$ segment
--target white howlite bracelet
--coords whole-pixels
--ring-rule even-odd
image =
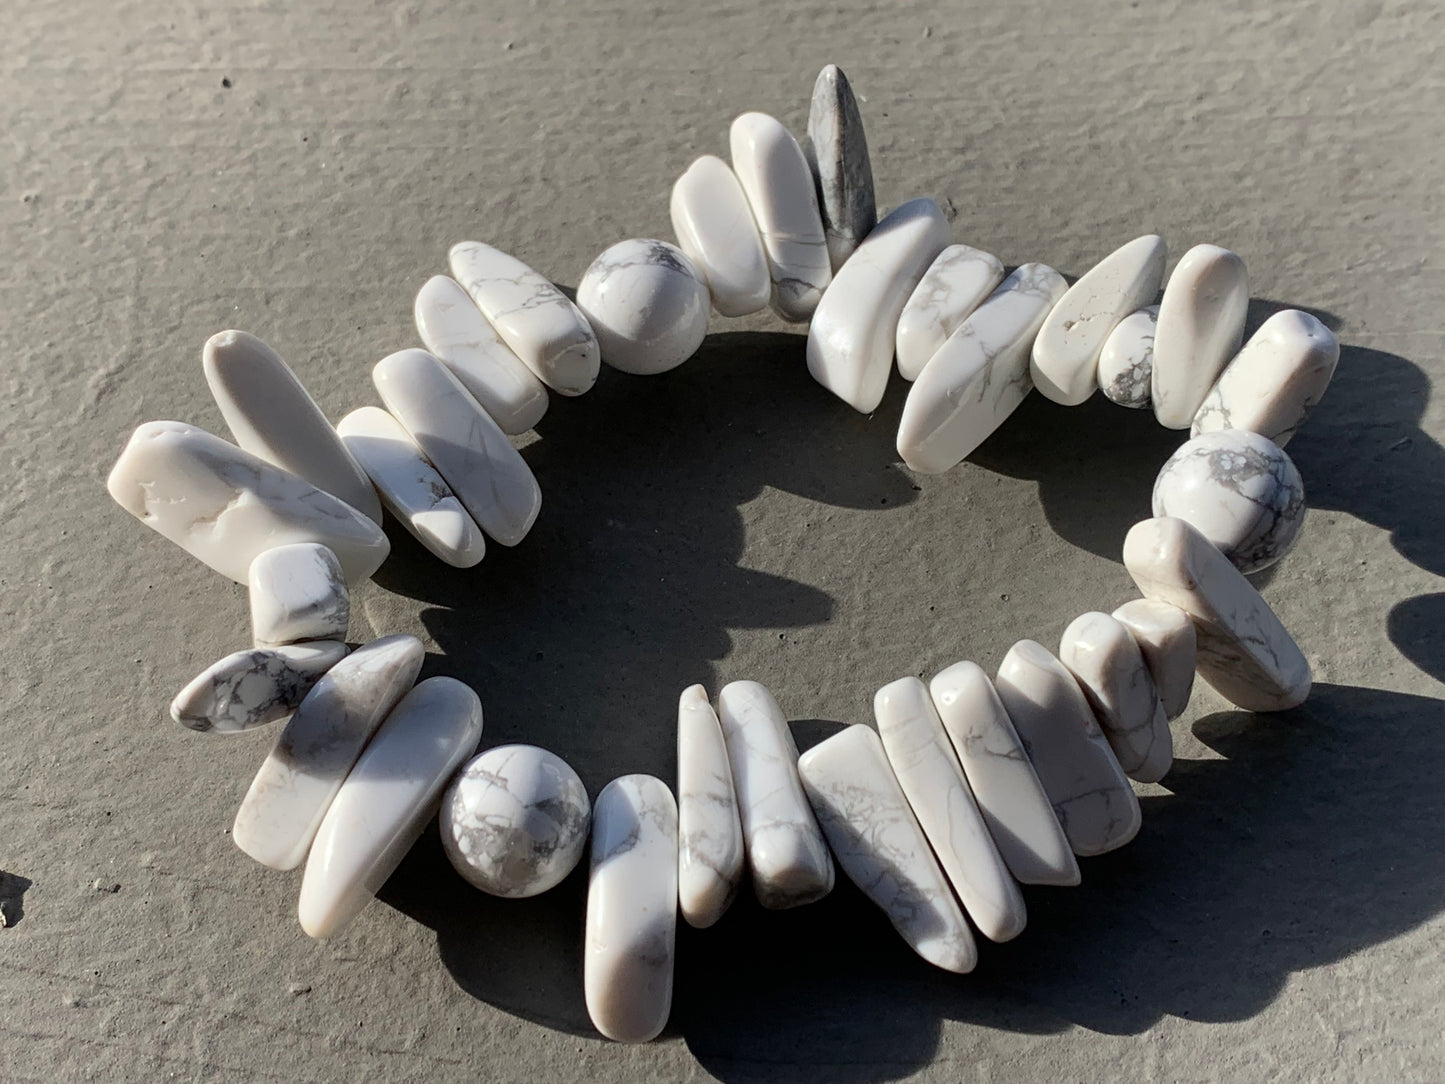
[[[253,335],[225,330],[205,343],[203,371],[235,444],[177,421],[146,422],[134,432],[107,480],[112,498],[134,516],[249,591],[253,644],[210,665],[174,698],[171,716],[193,731],[236,732],[287,719],[235,817],[233,841],[261,864],[283,870],[304,865],[298,918],[312,937],[334,935],[362,910],[434,817],[450,862],[478,890],[519,899],[554,888],[591,849],[585,928],[584,998],[595,1027],[610,1039],[639,1043],[660,1034],[671,1011],[677,914],[699,929],[719,921],[746,880],[764,908],[798,908],[828,895],[841,868],[924,960],[955,973],[974,969],[982,937],[1007,942],[1027,924],[1021,885],[1078,885],[1081,858],[1120,848],[1141,829],[1132,781],[1158,782],[1173,760],[1169,722],[1184,712],[1195,675],[1247,711],[1288,710],[1309,695],[1311,671],[1298,646],[1245,575],[1274,565],[1293,548],[1306,511],[1301,477],[1283,448],[1324,393],[1340,352],[1331,332],[1305,312],[1277,312],[1243,343],[1248,293],[1243,260],[1212,244],[1189,249],[1164,285],[1165,241],[1151,234],[1126,242],[1073,283],[1039,262],[1007,270],[997,257],[951,241],[947,219],[931,198],[911,199],[877,219],[867,144],[849,81],[831,64],[817,78],[804,142],[762,112],[738,116],[729,135],[730,162],[703,155],[679,176],[669,206],[678,243],[629,238],[605,250],[582,275],[574,302],[540,273],[490,245],[464,240],[415,297],[415,320],[423,346],[386,355],[371,372],[382,405],[358,407],[333,428],[283,359]],[[1129,530],[1121,557],[1143,598],[1072,620],[1055,651],[1028,639],[1011,646],[993,678],[970,661],[882,685],[873,704],[876,728],[854,723],[799,755],[782,707],[758,682],[683,689],[678,703],[676,789],[647,774],[613,779],[591,803],[579,775],[556,754],[525,744],[478,750],[483,708],[474,690],[447,676],[418,681],[425,650],[416,636],[388,635],[348,652],[349,589],[374,574],[389,553],[383,507],[436,558],[462,569],[484,560],[486,544],[521,545],[542,509],[541,486],[510,438],[537,425],[554,394],[584,395],[605,364],[632,374],[659,374],[684,363],[703,343],[711,311],[741,317],[769,306],[784,320],[808,323],[806,365],[819,384],[864,414],[880,405],[893,367],[910,383],[896,439],[900,459],[916,473],[945,472],[970,456],[1034,390],[1065,406],[1102,394],[1191,435],[1158,471],[1150,518]]]

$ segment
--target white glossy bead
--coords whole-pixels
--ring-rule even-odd
[[[687,687],[679,698],[677,736],[679,835],[678,875],[680,908],[687,922],[698,929],[711,926],[722,916],[735,897],[744,873],[745,852],[737,798],[721,726],[701,684]]]
[[[160,421],[138,426],[106,480],[109,493],[122,508],[217,571],[238,583],[247,583],[250,564],[264,550],[289,543],[320,542],[335,552],[349,585],[369,577],[389,554],[389,542],[376,523],[352,506],[300,478],[195,427],[178,422]]]
[[[1214,544],[1244,573],[1256,572],[1282,559],[1295,544],[1306,513],[1303,485],[1298,470],[1285,452],[1266,438],[1250,431],[1229,429],[1206,433],[1185,443],[1163,464],[1154,484],[1151,509],[1156,517],[1173,516],[1189,522]]]
[[[1153,351],[1150,395],[1157,421],[1168,429],[1184,429],[1190,427],[1195,415],[1226,363],[1239,349],[1248,307],[1248,289],[1245,265],[1237,254],[1212,244],[1200,244],[1187,251],[1173,270],[1161,300]]]
[[[329,422],[289,366],[262,340],[245,332],[230,330],[214,334],[203,347],[203,366],[208,386],[238,446],[266,461],[299,476],[346,502],[378,524],[381,520],[381,505],[366,475],[340,442]]]
[[[811,96],[805,153],[814,174],[831,267],[835,274],[867,236],[877,222],[873,179],[864,130],[854,94],[845,75],[836,65],[828,64],[819,72]]]
[[[1223,429],[1253,430],[1284,448],[1325,392],[1338,362],[1340,347],[1335,335],[1314,316],[1298,310],[1284,310],[1265,321],[1225,369],[1194,418],[1191,435]]]
[[[252,561],[248,574],[248,594],[254,645],[260,647],[271,647],[311,640],[345,640],[350,614],[350,600],[340,565],[334,553],[320,543],[295,543],[263,551]]]
[[[461,285],[448,276],[438,275],[428,280],[417,293],[414,305],[414,319],[424,347],[445,364],[506,434],[521,434],[533,428],[544,415],[550,402],[544,385],[505,343]]]
[[[1143,409],[1151,406],[1150,389],[1152,376],[1153,352],[1159,305],[1149,305],[1127,316],[1112,330],[1105,342],[1098,361],[1097,381],[1106,398],[1118,405],[1134,409]]]
[[[1081,277],[1057,303],[1041,327],[1032,347],[1031,378],[1042,396],[1069,407],[1085,402],[1096,389],[1099,357],[1110,332],[1129,314],[1154,300],[1163,278],[1166,250],[1164,239],[1152,234],[1139,237],[1111,253]]]
[[[1171,720],[1180,716],[1188,705],[1195,675],[1196,633],[1189,615],[1175,605],[1151,599],[1134,599],[1117,608],[1112,615],[1127,627],[1141,650],[1161,700],[1167,718]]]
[[[486,893],[507,898],[533,897],[557,885],[575,868],[586,846],[592,806],[578,774],[556,754],[530,745],[509,745],[492,748],[474,757],[455,778],[443,796],[439,817],[440,836],[446,854],[462,877]]]
[[[772,289],[766,254],[744,191],[731,168],[719,157],[706,155],[695,160],[673,185],[669,215],[680,247],[700,270],[708,286],[713,307],[723,316],[739,318],[767,307]]]
[[[357,760],[323,818],[307,859],[298,902],[298,916],[305,933],[317,939],[337,934],[358,915],[395,870],[435,813],[441,793],[458,767],[473,753],[482,731],[482,709],[476,694],[467,685],[448,677],[433,677],[418,684],[396,705]]]
[[[1311,687],[1310,667],[1297,645],[1259,593],[1210,541],[1185,521],[1175,518],[1156,518],[1136,524],[1127,535],[1122,553],[1126,568],[1145,597],[1172,604],[1191,615],[1197,635],[1197,673],[1233,704],[1250,711],[1281,711],[1304,702]]]
[[[669,1017],[673,988],[677,903],[677,807],[672,794],[662,780],[646,775],[627,775],[611,781],[599,794],[594,808],[584,944],[584,995],[589,1016],[600,1033],[615,1041],[636,1043],[649,1041],[661,1032]]]
[[[316,641],[273,648],[254,648],[233,653],[207,667],[175,696],[169,710],[175,721],[192,730],[217,733],[233,733],[274,722],[291,714],[318,680],[347,654],[346,644],[334,641]]]
[[[797,323],[810,318],[831,278],[830,260],[811,170],[795,138],[777,119],[757,112],[740,115],[730,127],[730,146],[733,170],[744,190],[767,255],[772,286],[772,306],[779,317]]]
[[[814,312],[807,339],[806,355],[809,371],[819,383],[862,413],[871,413],[881,402],[889,377],[899,314],[929,264],[948,241],[948,223],[932,199],[916,199],[905,203],[886,216],[857,248],[833,278]]]
[[[485,540],[481,530],[402,425],[392,415],[377,407],[361,407],[344,417],[337,427],[343,441],[371,477],[388,511],[433,554],[453,567],[466,568],[476,565],[485,555]]]
[[[915,381],[926,364],[959,326],[998,286],[1004,278],[1004,266],[996,256],[965,245],[957,244],[946,247],[932,262],[907,300],[899,317],[895,341],[898,373],[907,381]]]
[[[709,293],[701,273],[681,250],[660,240],[631,239],[614,244],[599,255],[586,270],[577,289],[577,304],[597,334],[603,362],[621,371],[639,375],[654,375],[679,366],[695,353],[706,335],[709,313]]]

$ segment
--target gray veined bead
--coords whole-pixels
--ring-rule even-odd
[[[872,230],[877,220],[872,172],[862,120],[849,81],[838,66],[830,64],[821,69],[813,88],[805,149],[815,180],[832,270],[836,272]]]

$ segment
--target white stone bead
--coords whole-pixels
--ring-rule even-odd
[[[301,702],[255,776],[235,818],[231,838],[242,851],[265,866],[283,871],[300,866],[332,801],[369,740],[394,707],[413,686],[424,660],[423,644],[416,637],[402,634],[377,639],[359,648],[327,671]]]
[[[576,866],[586,846],[592,808],[586,789],[575,771],[557,755],[538,747],[518,744],[492,748],[474,757],[452,782],[443,797],[439,815],[440,835],[445,852],[462,877],[484,892],[506,898],[524,898],[537,895],[559,884]]]
[[[1307,510],[1299,471],[1285,452],[1266,438],[1247,430],[1215,430],[1185,442],[1163,465],[1154,484],[1151,509],[1156,517],[1173,516],[1189,522],[1214,544],[1244,573],[1256,572],[1280,560],[1294,547]]]
[[[1006,941],[1020,934],[1026,922],[1026,908],[1017,886],[994,843],[926,686],[916,677],[904,677],[885,686],[875,693],[874,711],[883,747],[899,785],[960,901],[983,935],[996,942]]]
[[[862,413],[871,413],[882,400],[890,371],[899,314],[925,270],[949,240],[948,223],[932,199],[914,199],[902,205],[885,217],[859,246],[831,282],[817,306],[809,328],[806,353],[810,374],[822,385]]]
[[[797,141],[779,121],[769,115],[753,112],[736,117],[729,132],[732,167],[744,191],[767,254],[772,287],[772,307],[785,321],[804,322],[811,316],[831,278],[831,265],[811,170]]]
[[[723,316],[738,317],[754,313],[767,306],[772,289],[766,254],[744,190],[729,165],[717,156],[707,155],[697,158],[673,185],[669,215],[681,248],[695,264],[707,282],[713,307]]]
[[[975,309],[987,299],[1004,279],[1004,264],[995,256],[961,243],[947,247],[934,259],[907,300],[899,317],[895,339],[898,373],[907,381],[914,381],[941,346]]]
[[[867,236],[877,222],[872,172],[862,121],[849,81],[837,65],[828,64],[820,72],[813,87],[804,153],[814,174],[831,267],[835,274]]]
[[[389,541],[375,522],[353,507],[300,478],[195,427],[176,421],[148,422],[137,428],[110,472],[107,491],[122,508],[218,572],[239,583],[247,583],[250,564],[264,550],[293,542],[320,542],[335,552],[349,585],[365,579],[377,569],[389,553]]]
[[[425,348],[445,364],[507,435],[516,435],[532,429],[543,417],[550,403],[545,386],[500,338],[465,289],[451,277],[437,274],[427,281],[416,295],[413,317]]]
[[[1248,307],[1248,289],[1245,265],[1238,255],[1215,245],[1200,244],[1187,251],[1173,270],[1161,300],[1153,349],[1150,395],[1157,421],[1168,429],[1184,429],[1190,427],[1195,415],[1226,363],[1239,350]]]
[[[381,520],[381,506],[366,475],[342,445],[329,422],[289,366],[262,340],[245,332],[229,330],[212,335],[203,348],[203,367],[208,386],[238,446],[263,460],[299,476],[357,509],[378,525]]]
[[[1191,430],[1192,435],[1223,429],[1249,429],[1284,447],[1322,397],[1338,363],[1340,348],[1335,335],[1313,315],[1297,310],[1284,310],[1268,318],[1227,366],[1195,416]]]
[[[1030,348],[1038,326],[1067,287],[1063,278],[1051,268],[1038,263],[1018,267],[983,304],[959,326],[919,374],[905,401],[897,439],[897,450],[909,468],[922,473],[940,473],[955,466],[975,450],[1018,407],[1032,387],[1028,369]]]
[[[666,242],[650,239],[631,239],[616,243],[601,253],[586,270],[577,289],[577,304],[597,334],[603,362],[621,371],[638,375],[655,375],[679,366],[695,353],[706,335],[709,316],[709,293],[700,271],[682,251]]]
[[[998,694],[1019,735],[1074,853],[1085,856],[1102,854],[1127,844],[1136,835],[1141,823],[1140,805],[1075,679],[1057,658],[1036,642],[1024,639],[1013,646],[1003,660],[996,681]]]
[[[1081,277],[1057,303],[1041,327],[1032,347],[1031,374],[1034,385],[1044,397],[1067,406],[1080,405],[1096,390],[1100,354],[1111,331],[1127,316],[1156,298],[1163,278],[1166,250],[1163,238],[1152,234],[1139,237],[1114,251]]]
[[[797,770],[797,749],[782,712],[772,694],[758,682],[736,681],[724,687],[717,698],[717,711],[724,736],[737,795],[748,863],[757,900],[769,909],[784,909],[813,902],[828,894],[834,884],[834,869],[829,853],[802,789]]]
[[[467,685],[448,677],[432,677],[414,686],[392,710],[350,771],[323,818],[307,859],[298,902],[298,918],[307,935],[322,939],[338,933],[357,916],[394,871],[436,812],[439,798],[453,773],[473,753],[482,731],[482,708],[476,695]]]
[[[176,695],[169,710],[174,720],[192,730],[217,733],[233,733],[267,724],[291,715],[315,683],[334,665],[347,655],[346,644],[334,641],[314,641],[303,644],[243,650],[227,656],[209,666]]]
[[[678,813],[674,797],[662,780],[646,775],[627,775],[611,781],[599,794],[594,808],[584,944],[584,996],[590,1019],[603,1036],[619,1042],[648,1042],[663,1030],[671,1009],[676,937]]]
[[[1150,389],[1152,376],[1153,352],[1159,305],[1149,305],[1127,316],[1112,330],[1105,342],[1099,357],[1097,376],[1098,383],[1106,398],[1119,405],[1134,409],[1143,409],[1151,406]]]
[[[1058,657],[1075,678],[1086,697],[1120,765],[1128,776],[1142,782],[1156,782],[1164,777],[1172,763],[1172,739],[1164,709],[1144,656],[1127,627],[1115,617],[1099,612],[1088,612],[1075,619],[1062,634]]]
[[[1196,632],[1190,616],[1175,605],[1151,599],[1135,599],[1120,606],[1111,615],[1128,628],[1142,654],[1158,693],[1167,719],[1172,720],[1180,716],[1187,707],[1193,687],[1196,657]]]
[[[1260,594],[1215,546],[1187,522],[1174,518],[1156,518],[1136,524],[1126,537],[1123,553],[1126,568],[1145,597],[1168,603],[1186,611],[1193,621],[1197,637],[1196,669],[1201,677],[1229,701],[1248,711],[1282,711],[1305,701],[1311,686],[1310,667],[1299,648]]]
[[[451,275],[462,285],[507,347],[549,388],[569,397],[583,394],[594,385],[599,371],[600,353],[595,334],[576,306],[549,280],[519,260],[488,245],[469,241],[456,244],[448,252]]]
[[[468,513],[492,539],[505,546],[516,546],[530,529],[540,510],[541,494],[536,479],[520,453],[450,371],[427,352],[408,348],[385,357],[373,369],[373,381],[388,411],[398,420],[445,480]]]
[[[701,684],[686,688],[679,698],[677,739],[679,834],[678,876],[680,908],[687,922],[698,929],[711,926],[722,916],[735,897],[744,873],[745,851],[735,787],[721,726]]]
[[[866,896],[884,911],[898,932],[920,957],[949,972],[968,973],[977,963],[977,948],[967,923],[886,758],[879,736],[866,726],[855,723],[803,753],[798,768],[811,804],[840,866]]]
[[[350,614],[350,602],[339,562],[333,552],[319,543],[295,543],[263,551],[252,562],[248,572],[249,601],[254,646],[272,647],[312,640],[345,640]]]
[[[1073,886],[1081,881],[1076,859],[1014,728],[988,676],[974,662],[962,661],[943,670],[930,681],[930,694],[996,846],[1015,879],[1026,884]]]
[[[336,426],[345,444],[371,477],[388,511],[431,553],[453,567],[466,568],[475,566],[485,555],[485,539],[480,529],[404,427],[390,414],[377,407],[361,407],[345,416]]]

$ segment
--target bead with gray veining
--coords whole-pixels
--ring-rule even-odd
[[[745,851],[736,793],[721,725],[702,685],[696,684],[685,689],[679,698],[677,733],[679,836],[678,875],[680,908],[686,921],[695,928],[708,928],[718,920],[735,898],[744,873]]]
[[[315,684],[331,667],[346,657],[347,645],[334,641],[314,641],[309,643],[270,648],[256,648],[235,652],[209,666],[176,695],[169,709],[174,720],[187,728],[202,732],[232,733],[268,724],[291,714]]]
[[[1297,310],[1284,310],[1265,321],[1225,369],[1194,418],[1191,432],[1194,436],[1221,429],[1253,430],[1284,448],[1323,395],[1334,372],[1341,351],[1335,335],[1313,315]]]
[[[272,647],[312,640],[345,640],[350,614],[350,602],[339,562],[330,549],[318,543],[295,543],[265,550],[252,561],[248,574],[249,601],[254,645],[260,647]]]
[[[706,281],[691,260],[675,246],[653,239],[629,239],[614,244],[601,253],[585,271],[577,289],[577,305],[592,326],[600,344],[602,360],[620,371],[640,375],[658,374],[679,366],[695,353],[706,335],[710,304]]]
[[[836,65],[828,64],[820,71],[813,88],[804,149],[815,180],[831,267],[835,274],[871,231],[877,220],[872,172],[862,120],[848,79]]]
[[[1111,614],[1128,628],[1143,656],[1159,695],[1167,719],[1173,720],[1183,713],[1189,702],[1195,674],[1196,650],[1196,633],[1189,615],[1175,605],[1152,599],[1135,599],[1120,606]]]
[[[1237,254],[1215,245],[1201,243],[1186,252],[1172,272],[1160,302],[1152,362],[1150,396],[1158,423],[1170,429],[1187,429],[1221,371],[1240,346],[1248,303],[1247,277],[1244,263]]]
[[[1256,572],[1280,560],[1295,545],[1306,511],[1302,480],[1290,457],[1270,440],[1250,431],[1229,429],[1206,433],[1183,444],[1162,467],[1153,486],[1152,509],[1155,517],[1172,516],[1189,522],[1214,544],[1244,573]]]
[[[895,339],[897,369],[904,380],[914,381],[934,354],[974,310],[987,299],[1004,278],[1004,266],[996,256],[962,244],[945,247],[929,266],[907,300],[899,317]]]
[[[1134,409],[1144,409],[1151,406],[1150,389],[1152,375],[1153,353],[1159,306],[1151,304],[1127,316],[1116,325],[1106,340],[1100,354],[1097,372],[1098,383],[1106,398],[1118,405]]]
[[[509,745],[492,748],[474,757],[453,780],[443,797],[438,819],[442,844],[453,866],[466,880],[486,893],[507,898],[523,898],[537,895],[559,884],[575,867],[585,848],[591,816],[590,799],[577,773],[557,755],[532,745]]]
[[[584,993],[588,1015],[599,1032],[616,1042],[648,1042],[663,1030],[670,1013],[673,989],[677,903],[678,810],[673,795],[661,780],[647,775],[627,775],[611,781],[598,795],[594,808],[584,942]]]
[[[897,931],[923,959],[949,972],[972,972],[977,960],[977,948],[967,923],[886,758],[879,736],[866,726],[856,723],[811,748],[799,760],[799,771],[807,794],[838,863],[865,895],[885,912]]]

